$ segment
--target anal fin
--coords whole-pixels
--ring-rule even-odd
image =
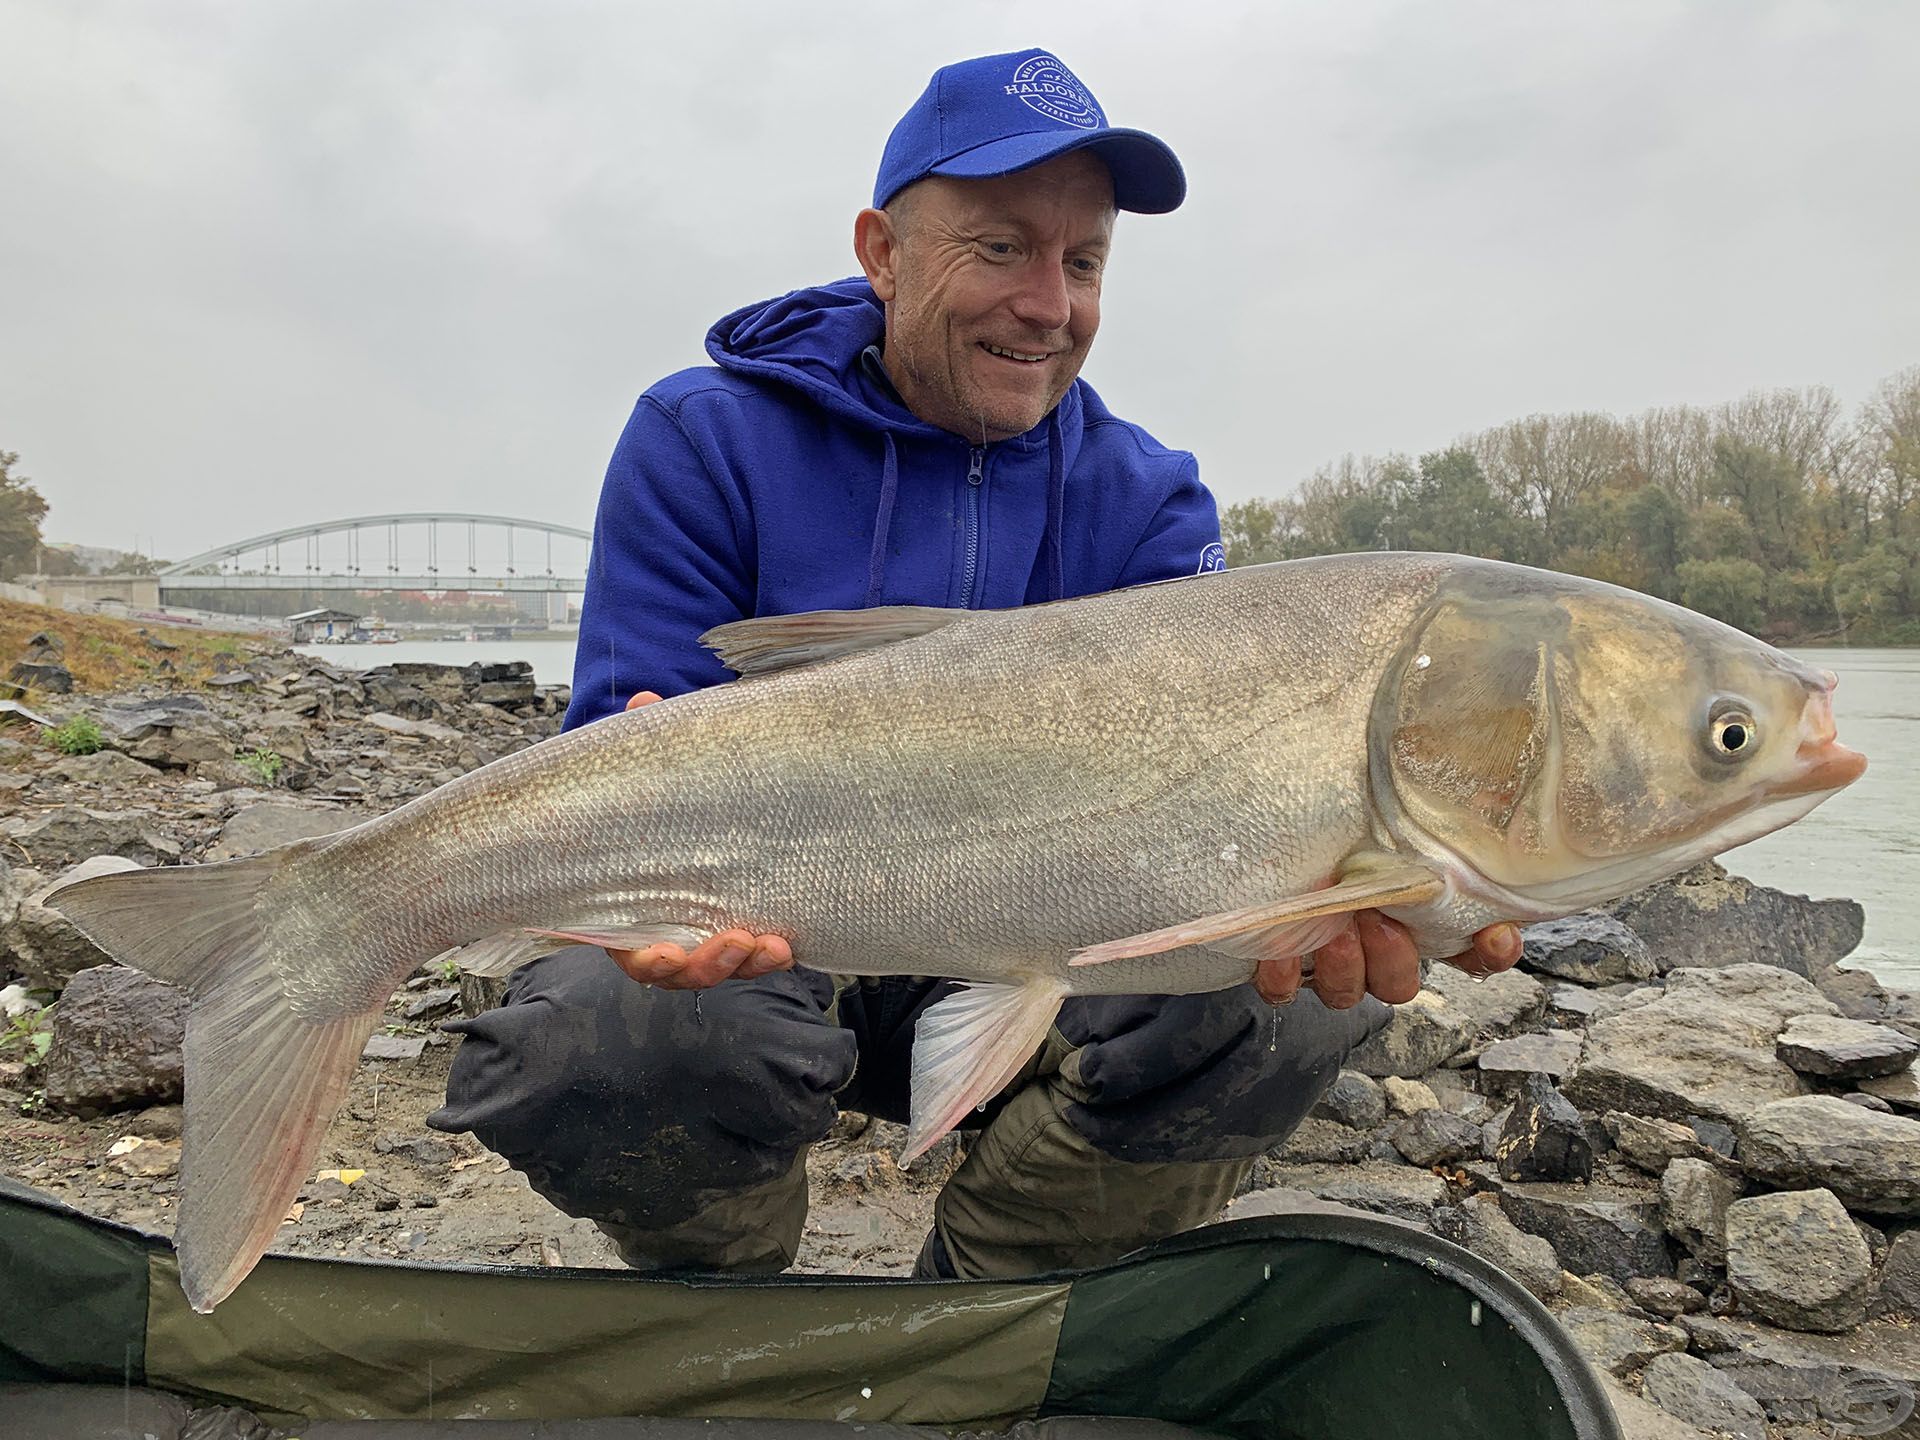
[[[970,1113],[996,1095],[1044,1042],[1068,991],[1060,980],[1037,979],[1019,983],[971,984],[929,1008],[917,1022],[911,1069],[911,1120],[901,1164],[915,1160]]]
[[[1362,909],[1418,904],[1437,898],[1445,889],[1445,880],[1430,867],[1418,862],[1402,862],[1368,867],[1363,873],[1327,888],[1252,907],[1204,916],[1180,925],[1101,943],[1075,952],[1069,959],[1069,966],[1087,966],[1162,953],[1190,946],[1213,948],[1258,959],[1310,951],[1329,940],[1349,914]]]

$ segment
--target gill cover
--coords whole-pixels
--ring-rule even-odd
[[[1556,845],[1552,834],[1557,781],[1555,660],[1566,639],[1569,619],[1553,595],[1536,592],[1445,597],[1430,613],[1389,667],[1374,701],[1370,745],[1377,794],[1390,787],[1400,806],[1418,825],[1483,872],[1520,879],[1529,872],[1543,873]]]

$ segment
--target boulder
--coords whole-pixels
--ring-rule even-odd
[[[1920,1043],[1888,1026],[1836,1016],[1800,1015],[1790,1020],[1776,1042],[1776,1053],[1782,1061],[1801,1074],[1833,1079],[1856,1080],[1884,1077],[1908,1069],[1920,1051]]]
[[[468,693],[473,702],[498,706],[511,706],[525,704],[534,700],[536,685],[531,679],[488,682],[474,687]]]
[[[1381,1085],[1388,1109],[1393,1115],[1408,1116],[1427,1110],[1440,1108],[1440,1103],[1433,1089],[1422,1082],[1390,1076]]]
[[[1738,1192],[1733,1183],[1713,1165],[1701,1159],[1677,1158],[1669,1164],[1660,1184],[1660,1221],[1666,1232],[1701,1260],[1716,1266],[1726,1263],[1726,1215]]]
[[[53,881],[41,884],[21,901],[11,921],[0,927],[0,953],[6,953],[30,989],[60,991],[75,974],[107,963],[111,959],[80,932],[66,917],[43,902],[54,889],[71,881],[140,868],[131,861],[112,855],[97,856],[67,870]]]
[[[1352,1165],[1321,1165],[1273,1166],[1267,1173],[1272,1185],[1308,1192],[1318,1198],[1427,1227],[1436,1208],[1446,1202],[1447,1184],[1431,1172],[1395,1163],[1365,1162]]]
[[[1700,1429],[1737,1440],[1767,1440],[1766,1415],[1760,1404],[1722,1373],[1702,1359],[1683,1353],[1666,1353],[1655,1356],[1646,1366],[1641,1395],[1675,1417]]]
[[[1647,979],[1658,973],[1658,967],[1644,942],[1628,927],[1610,915],[1595,910],[1527,926],[1523,930],[1523,951],[1520,963],[1525,969],[1589,986]]]
[[[1608,1111],[1603,1118],[1603,1125],[1621,1155],[1640,1169],[1657,1178],[1663,1175],[1674,1158],[1688,1158],[1710,1161],[1725,1167],[1730,1162],[1702,1142],[1691,1127],[1675,1121],[1635,1116],[1622,1111]]]
[[[1572,1028],[1582,1028],[1590,1022],[1605,998],[1588,987],[1568,982],[1556,982],[1548,987],[1547,1017],[1554,1025]]]
[[[1591,1178],[1593,1167],[1592,1147],[1579,1111],[1542,1074],[1526,1076],[1502,1131],[1493,1156],[1503,1178],[1510,1180],[1585,1180]]]
[[[219,860],[270,849],[296,841],[336,833],[368,818],[366,814],[281,800],[261,800],[239,809],[226,823],[206,859]]]
[[[1886,1017],[1890,1010],[1890,997],[1872,973],[1863,969],[1835,966],[1814,977],[1814,982],[1824,996],[1835,1004],[1843,1016],[1851,1019],[1877,1021]]]
[[[1274,1153],[1274,1159],[1283,1164],[1331,1164],[1352,1163],[1367,1157],[1372,1141],[1368,1132],[1356,1129],[1327,1118],[1309,1115]]]
[[[1479,1126],[1442,1108],[1420,1110],[1406,1119],[1392,1132],[1391,1143],[1408,1162],[1416,1166],[1429,1167],[1478,1156],[1481,1149],[1481,1131]]]
[[[1857,1082],[1861,1092],[1888,1102],[1898,1112],[1920,1112],[1920,1078],[1910,1068],[1887,1077]]]
[[[181,846],[158,829],[152,812],[144,810],[97,810],[74,805],[65,805],[34,818],[18,817],[0,823],[0,830],[42,870],[54,871],[99,855],[117,855],[144,866],[180,858]]]
[[[70,980],[55,1011],[52,1042],[41,1072],[48,1105],[71,1112],[94,1112],[179,1100],[182,1092],[182,1045],[188,1001],[185,993],[126,967],[106,964],[79,972]]]
[[[1900,1232],[1892,1238],[1881,1272],[1880,1285],[1871,1309],[1874,1314],[1895,1316],[1907,1320],[1920,1319],[1920,1229]]]
[[[1600,1273],[1622,1283],[1633,1276],[1671,1276],[1674,1270],[1658,1225],[1658,1206],[1651,1193],[1598,1185],[1525,1182],[1506,1185],[1500,1196],[1503,1211],[1519,1228],[1550,1241],[1565,1269],[1579,1275]]]
[[[1769,1102],[1806,1093],[1807,1083],[1776,1056],[1774,1040],[1790,1019],[1803,1014],[1832,1015],[1835,1009],[1807,980],[1777,968],[1750,963],[1709,970],[1674,970],[1662,995],[1646,1003],[1591,1024],[1578,1066],[1567,1082],[1567,1095],[1586,1110],[1618,1110],[1684,1121],[1697,1115],[1736,1125]]]
[[[1439,1236],[1468,1249],[1508,1273],[1539,1299],[1547,1300],[1561,1293],[1562,1269],[1552,1245],[1543,1238],[1523,1232],[1508,1219],[1495,1196],[1477,1193],[1458,1206],[1442,1206],[1433,1213],[1432,1228]]]
[[[1379,1083],[1372,1078],[1354,1071],[1341,1070],[1312,1112],[1356,1129],[1370,1129],[1382,1123],[1386,1116],[1386,1097]]]
[[[1488,975],[1477,979],[1448,964],[1431,965],[1423,988],[1445,1001],[1450,1010],[1466,1022],[1471,1041],[1508,1036],[1537,1022],[1545,1011],[1546,988],[1531,976],[1515,970]]]
[[[1575,1344],[1596,1367],[1618,1377],[1649,1364],[1656,1356],[1686,1351],[1688,1340],[1687,1333],[1677,1327],[1634,1317],[1607,1309],[1576,1307],[1562,1312],[1557,1319]]]
[[[1467,1047],[1472,1037],[1468,1020],[1434,992],[1423,989],[1408,1003],[1396,1006],[1388,1025],[1351,1052],[1348,1067],[1374,1077],[1396,1076],[1414,1078],[1424,1075]]]
[[[1717,967],[1751,962],[1778,966],[1805,977],[1816,976],[1843,958],[1859,945],[1864,923],[1863,907],[1851,900],[1812,900],[1751,883],[1710,861],[1612,904],[1607,910],[1634,931],[1644,942],[1662,971],[1680,967]]]
[[[1739,1155],[1749,1173],[1778,1186],[1827,1188],[1846,1204],[1868,1212],[1889,1215],[1920,1215],[1920,1121],[1863,1109],[1833,1096],[1809,1096],[1775,1102],[1756,1111],[1741,1128]]]
[[[1764,1326],[1698,1315],[1682,1317],[1694,1350],[1759,1403],[1774,1424],[1815,1426],[1811,1431],[1781,1430],[1779,1435],[1812,1440],[1813,1436],[1911,1434],[1900,1426],[1913,1415],[1915,1367],[1910,1363],[1884,1363],[1863,1327],[1849,1336],[1795,1335]]]
[[[1746,1310],[1788,1329],[1831,1332],[1849,1329],[1864,1320],[1871,1292],[1872,1266],[1868,1248],[1838,1198],[1825,1189],[1759,1195],[1733,1202],[1726,1214],[1728,1283],[1735,1296]]]
[[[1563,1080],[1576,1067],[1582,1048],[1583,1036],[1570,1031],[1551,1029],[1543,1032],[1516,1036],[1490,1045],[1478,1056],[1477,1067],[1498,1087],[1512,1086],[1532,1074],[1539,1074],[1553,1081]]]
[[[52,662],[40,663],[21,661],[11,667],[8,677],[14,684],[49,694],[66,694],[72,692],[74,683],[71,672],[64,666]]]
[[[363,717],[364,723],[383,732],[415,738],[455,741],[462,737],[458,730],[430,719],[410,717],[384,711],[377,711]]]
[[[416,1060],[423,1054],[427,1039],[422,1036],[390,1035],[382,1033],[371,1034],[363,1047],[362,1058],[367,1060],[400,1061]]]
[[[54,764],[49,773],[63,780],[103,784],[135,783],[159,778],[161,771],[118,751],[104,749],[91,754],[67,756]]]
[[[1642,1309],[1668,1320],[1684,1314],[1702,1311],[1707,1307],[1707,1297],[1699,1290],[1679,1280],[1662,1277],[1632,1277],[1623,1287],[1630,1299]]]

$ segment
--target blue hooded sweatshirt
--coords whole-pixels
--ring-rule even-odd
[[[902,403],[879,362],[884,310],[865,279],[854,278],[747,307],[719,320],[706,339],[715,367],[695,367],[665,378],[641,397],[611,458],[596,518],[567,729],[616,713],[640,689],[672,696],[734,678],[697,639],[712,626],[746,617],[893,604],[1000,609],[1196,573],[1222,564],[1217,512],[1191,454],[1165,448],[1139,427],[1114,417],[1087,383],[1078,379],[1049,417],[1024,435],[981,446],[918,419]]]

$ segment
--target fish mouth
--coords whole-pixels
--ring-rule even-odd
[[[1868,763],[1866,755],[1830,739],[1823,742],[1801,744],[1796,756],[1801,768],[1798,774],[1771,789],[1774,795],[1797,795],[1839,790],[1854,782],[1865,772]]]

